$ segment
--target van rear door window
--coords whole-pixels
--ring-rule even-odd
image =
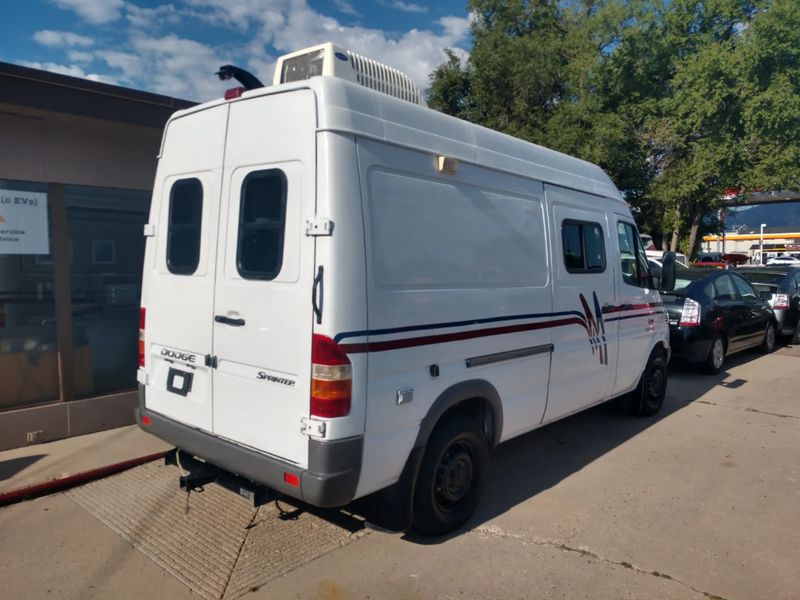
[[[562,224],[562,241],[565,266],[569,273],[593,273],[604,272],[606,263],[605,259],[604,236],[601,225],[597,223],[572,220],[565,220]]]
[[[191,275],[196,271],[199,262],[202,218],[203,189],[200,181],[196,178],[177,180],[173,185],[170,194],[167,246],[167,267],[172,274]]]
[[[286,214],[286,178],[283,172],[277,169],[251,172],[243,182],[241,191],[237,251],[237,270],[244,279],[272,280],[279,274],[282,265]]]

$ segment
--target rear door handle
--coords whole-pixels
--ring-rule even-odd
[[[245,325],[245,320],[241,318],[232,318],[221,315],[216,315],[214,318],[215,322],[229,325],[233,326],[240,327]]]

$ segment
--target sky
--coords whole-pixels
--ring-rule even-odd
[[[223,64],[233,64],[255,73],[265,84],[271,83],[275,60],[282,54],[328,41],[394,67],[408,74],[421,89],[428,87],[428,76],[445,58],[443,48],[452,48],[465,57],[469,46],[469,18],[465,0],[440,0],[433,5],[420,0],[166,0],[0,0],[0,61],[7,62],[195,101],[204,101],[221,96],[231,82],[219,82],[213,73]]]

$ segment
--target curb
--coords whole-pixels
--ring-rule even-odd
[[[62,491],[127,470],[132,468],[164,457],[168,451],[160,452],[127,460],[41,483],[19,488],[0,494],[0,507],[11,505],[26,500],[30,500]]]

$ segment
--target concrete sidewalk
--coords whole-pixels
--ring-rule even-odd
[[[171,446],[139,429],[137,425],[133,425],[114,429],[0,452],[0,495],[22,489],[76,476],[121,463],[167,451]]]

